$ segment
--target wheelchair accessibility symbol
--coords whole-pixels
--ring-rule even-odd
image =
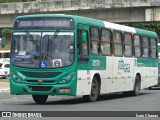
[[[40,62],[40,67],[42,68],[46,68],[47,67],[47,63],[43,61],[44,62]]]

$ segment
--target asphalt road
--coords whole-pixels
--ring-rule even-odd
[[[9,92],[0,93],[0,111],[160,111],[160,88],[154,88],[151,90],[143,90],[141,91],[139,96],[133,97],[126,97],[122,95],[124,94],[118,93],[101,95],[99,100],[96,102],[91,102],[93,103],[88,102],[84,102],[81,96],[79,97],[59,96],[49,96],[47,103],[43,105],[39,105],[35,103],[32,99],[32,96],[28,95],[23,95],[15,96],[17,95],[12,95],[11,96]],[[62,119],[67,120],[69,120],[68,116],[67,117]],[[88,120],[91,120],[91,117],[89,117]],[[103,119],[101,116],[100,119],[98,118],[99,120]],[[70,120],[74,119],[72,116]],[[82,119],[82,117],[81,117],[77,119]],[[128,118],[124,118],[123,120],[124,120]],[[153,120],[153,119],[154,118],[150,119]],[[113,119],[112,117],[111,120]],[[117,119],[120,120],[122,119]]]

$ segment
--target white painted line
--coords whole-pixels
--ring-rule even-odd
[[[146,99],[142,99],[145,100],[153,100],[157,98],[148,98]]]
[[[14,97],[11,99],[16,100],[19,98]]]

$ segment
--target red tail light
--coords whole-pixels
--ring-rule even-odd
[[[2,67],[3,63],[0,63],[0,67]]]

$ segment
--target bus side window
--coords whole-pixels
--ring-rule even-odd
[[[125,33],[124,36],[124,41],[125,39],[124,44],[124,56],[129,57],[131,57],[133,55],[132,50],[132,35],[128,33]]]
[[[108,30],[106,30],[102,29],[101,43],[101,49],[102,55],[111,55],[111,32]]]
[[[156,39],[154,38],[150,38],[150,55],[152,58],[156,58],[157,57],[156,52],[157,54],[156,50],[157,52],[156,45]]]
[[[141,50],[140,37],[139,35],[134,35],[134,51],[135,57],[141,57]]]
[[[143,43],[142,41],[143,45],[143,57],[149,57],[149,42],[147,37],[143,37],[142,39]]]
[[[79,63],[85,63],[89,61],[89,49],[88,45],[89,47],[88,42],[88,32],[84,30],[79,30],[78,34],[79,32],[78,39],[78,49],[79,59]]]
[[[88,53],[88,41],[87,36],[88,36],[86,31],[82,31],[81,37],[82,35],[82,41],[81,39],[82,43],[81,42],[82,45],[82,55],[88,55],[89,51]]]
[[[114,55],[117,56],[122,56],[122,36],[121,32],[115,31],[113,31],[113,39],[114,47],[113,45],[114,49]]]
[[[88,32],[83,30],[79,30],[78,34],[79,32],[78,39],[78,45],[77,43],[78,50],[78,54],[81,55],[88,55],[89,54],[88,45]]]
[[[91,41],[90,46],[91,50],[91,54],[96,55],[100,54],[99,53],[98,48],[99,50],[99,32],[98,28],[91,28]]]

